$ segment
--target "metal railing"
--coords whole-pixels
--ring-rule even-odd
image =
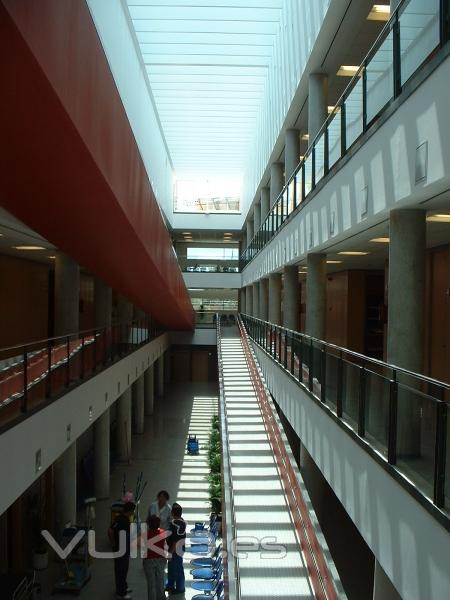
[[[251,339],[285,370],[368,451],[418,499],[449,528],[450,489],[450,385],[446,383],[383,362],[255,318],[243,314],[242,320]]]
[[[109,366],[115,361],[133,352],[143,344],[154,339],[163,332],[158,324],[150,318],[146,318],[128,322],[118,323],[108,327],[78,332],[63,336],[59,336],[8,348],[0,349],[0,428],[10,426],[18,419],[43,407],[54,398],[60,396],[67,388],[82,381]]]
[[[266,430],[285,495],[294,525],[298,534],[315,598],[325,600],[336,600],[338,596],[334,581],[315,531],[308,508],[299,485],[298,479],[291,462],[280,429],[274,416],[274,410],[269,404],[266,393],[248,342],[247,336],[248,332],[240,317],[239,324],[244,350],[252,382],[263,417]]]
[[[304,157],[276,200],[268,215],[240,257],[241,271],[270,241],[290,216],[304,206],[310,194],[349,150],[371,127],[392,102],[401,95],[406,82],[427,63],[432,55],[449,40],[450,0],[403,0],[395,11],[315,138],[310,144]]]
[[[222,532],[222,536],[224,541],[225,551],[224,563],[225,567],[225,589],[227,600],[241,600],[240,584],[239,563],[237,554],[235,541],[236,531],[236,521],[233,484],[231,473],[231,458],[229,440],[228,422],[224,390],[223,365],[221,342],[221,321],[218,314],[216,318],[217,328],[217,342],[219,385],[219,418],[222,453],[222,484],[223,504],[222,517],[223,521]]]

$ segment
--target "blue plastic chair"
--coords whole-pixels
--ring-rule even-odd
[[[199,442],[196,436],[194,435],[189,435],[187,443],[187,450],[188,454],[193,455],[198,455],[199,453]]]
[[[222,544],[219,544],[216,548],[212,556],[205,556],[192,559],[190,563],[191,567],[195,568],[208,567],[212,567],[218,557],[221,553],[222,549]]]
[[[217,587],[213,590],[214,594],[198,594],[192,597],[192,600],[202,600],[215,598],[217,600],[223,600],[224,596],[224,584],[222,580],[217,583]]]
[[[201,580],[208,581],[216,579],[217,571],[221,568],[222,562],[222,558],[220,554],[215,560],[215,561],[211,567],[202,567],[191,570],[191,574],[194,580]]]
[[[209,580],[196,580],[192,582],[191,587],[196,590],[201,591],[205,593],[210,593],[214,591],[218,585],[218,584],[222,578],[223,568],[221,564],[214,574],[214,578]]]

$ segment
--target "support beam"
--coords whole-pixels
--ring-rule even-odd
[[[285,266],[284,271],[283,309],[283,326],[294,331],[298,331],[299,326],[300,308],[300,291],[298,267],[296,266]]]
[[[309,143],[310,145],[322,127],[328,115],[328,75],[321,73],[314,73],[309,76],[308,118],[308,123]]]
[[[300,134],[299,130],[295,129],[289,129],[286,131],[285,148],[285,183],[287,183],[294,172],[300,161]]]
[[[259,318],[265,321],[269,321],[268,305],[269,307],[269,278],[262,278],[259,283]]]
[[[239,302],[240,300],[239,310],[242,314],[246,314],[246,289],[242,287],[239,291]]]
[[[133,434],[143,434],[145,430],[145,421],[144,417],[145,411],[144,377],[143,374],[132,384],[132,418]]]
[[[253,314],[253,289],[251,284],[245,288],[246,294],[246,314],[252,316]]]
[[[262,225],[269,213],[270,209],[270,187],[265,187],[261,189],[260,202],[260,221]]]
[[[270,192],[270,206],[272,207],[281,193],[284,186],[284,165],[281,163],[273,163],[271,166]]]
[[[281,325],[281,273],[274,273],[269,276],[269,321],[274,324]]]
[[[108,408],[95,422],[94,427],[94,496],[99,500],[108,498],[110,494],[110,412]]]
[[[58,533],[61,534],[67,523],[76,524],[77,520],[77,445],[74,441],[54,464],[55,472],[55,497],[56,525]]]
[[[255,203],[254,208],[254,215],[253,219],[254,231],[254,236],[259,231],[261,224],[261,208],[260,203]]]
[[[110,327],[112,322],[112,289],[99,279],[94,277],[94,301],[95,323],[95,327],[99,329],[101,328]]]
[[[326,297],[327,285],[326,254],[309,254],[307,258],[307,268],[308,266],[306,285],[306,291],[307,295],[306,302],[306,319],[305,330],[306,334],[324,341],[326,329]]]
[[[164,365],[165,357],[163,353],[156,362],[156,374],[155,372],[156,380],[156,393],[158,397],[164,397]]]
[[[255,318],[260,318],[259,299],[259,284],[260,283],[256,282],[253,285],[253,313],[252,313]]]
[[[144,378],[144,390],[145,406],[144,404],[145,411],[145,415],[149,416],[153,415],[154,411],[154,363],[145,371]]]
[[[55,335],[60,336],[74,333],[79,331],[79,309],[80,287],[80,271],[79,266],[74,260],[62,253],[58,251],[55,261]]]
[[[247,220],[247,231],[246,236],[247,240],[247,244],[248,246],[251,242],[253,238],[254,234],[253,220],[249,218]]]
[[[117,438],[117,452],[119,460],[123,462],[129,462],[131,459],[131,388],[129,388],[117,399],[117,428],[116,432]]]

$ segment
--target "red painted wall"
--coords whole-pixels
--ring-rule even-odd
[[[174,329],[188,329],[194,324],[192,307],[167,231],[88,8],[83,0],[0,0],[0,72],[2,91],[0,98],[0,203],[8,210],[168,327]]]

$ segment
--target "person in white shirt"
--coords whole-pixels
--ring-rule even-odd
[[[171,523],[172,519],[171,514],[172,507],[169,503],[170,496],[166,490],[161,490],[156,497],[156,501],[152,503],[149,509],[148,513],[148,517],[155,516],[159,517],[160,521],[160,528],[166,530],[171,530]]]

